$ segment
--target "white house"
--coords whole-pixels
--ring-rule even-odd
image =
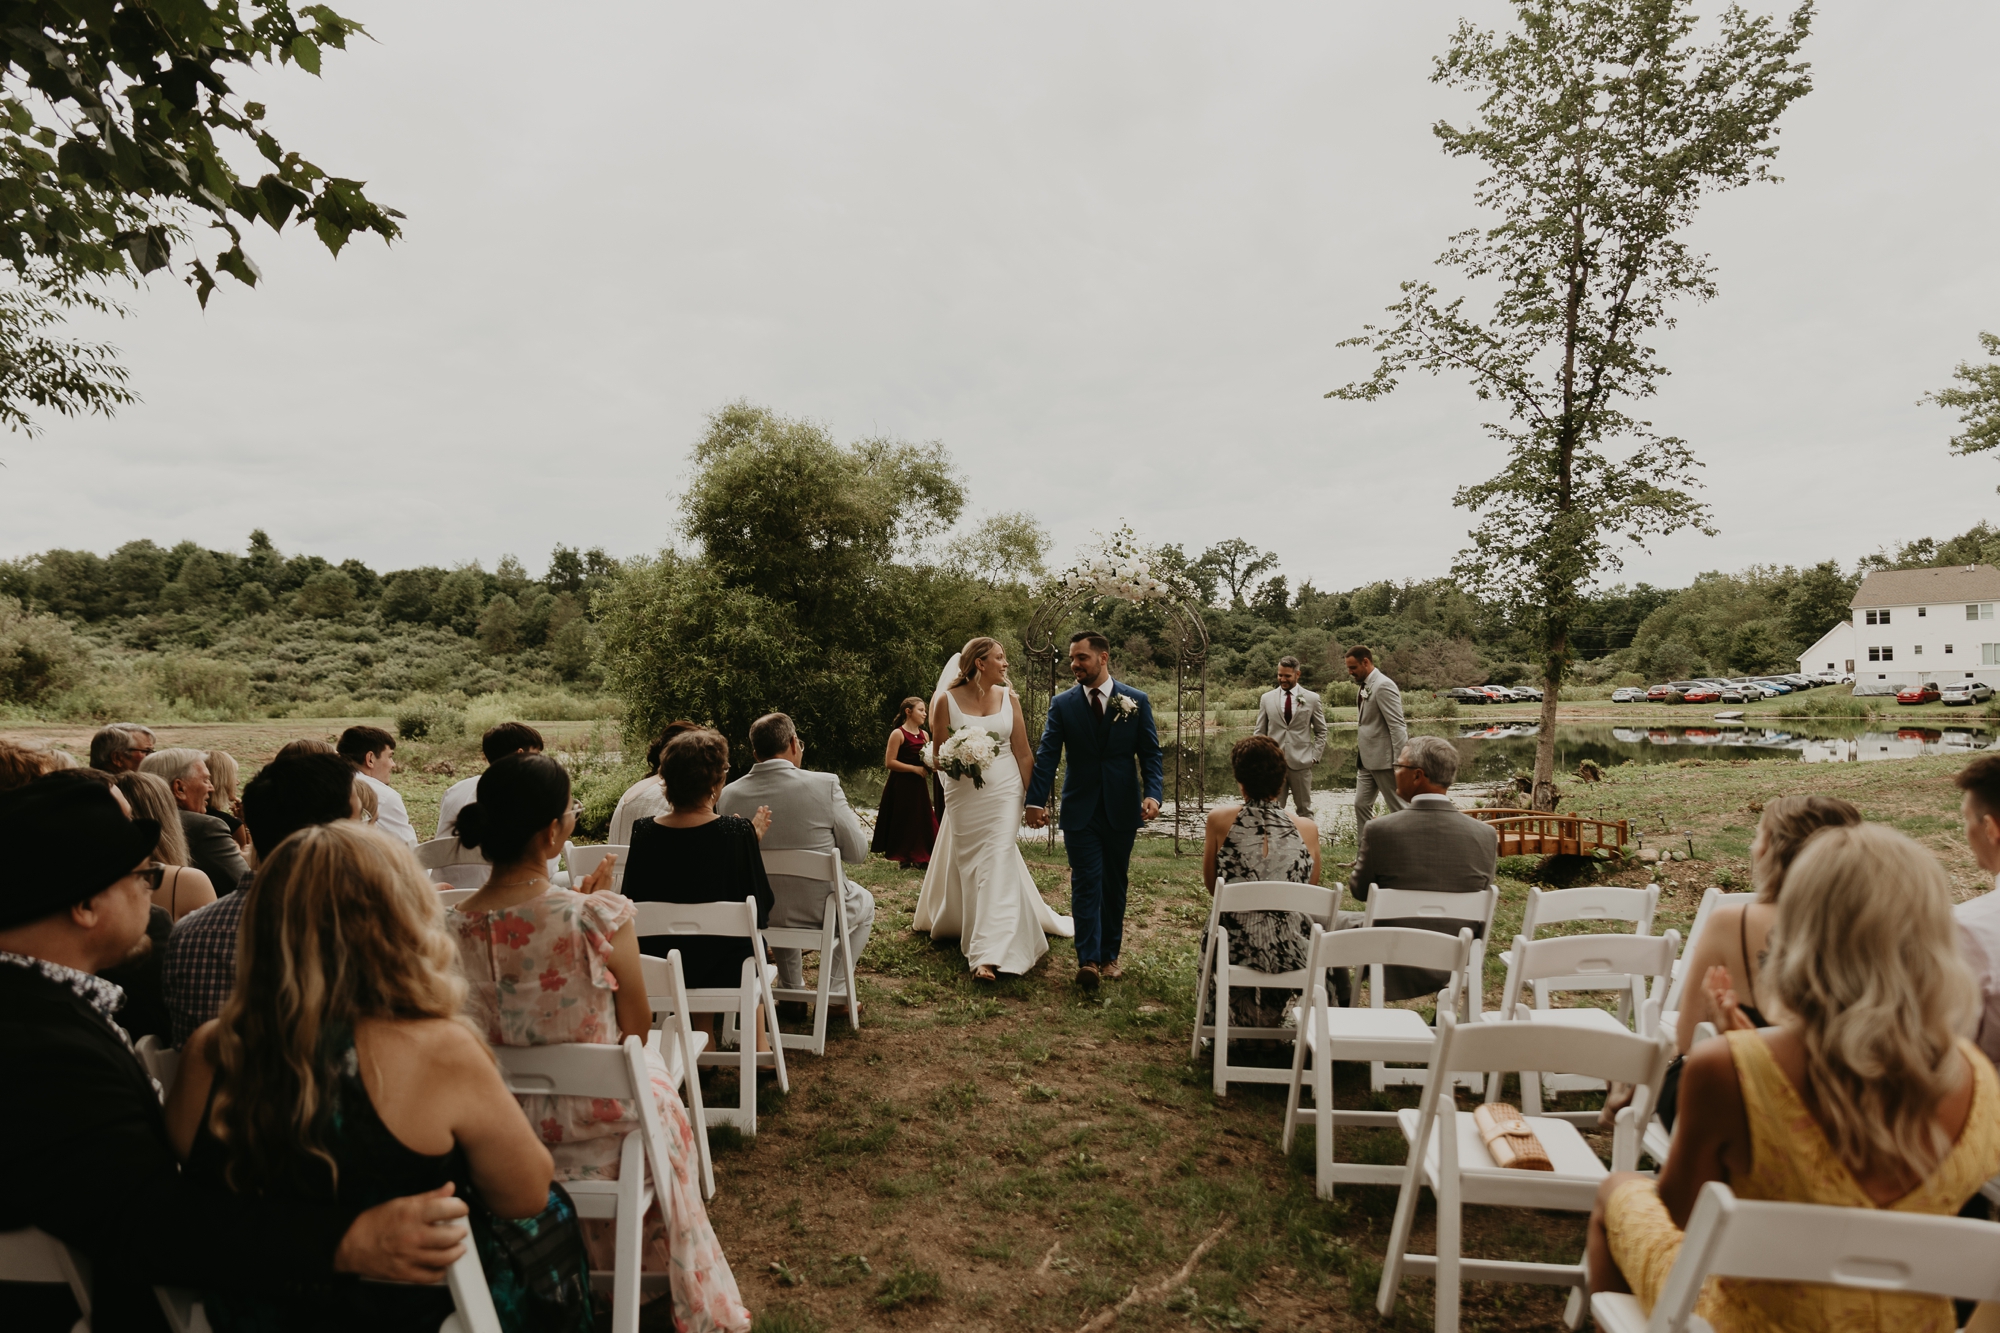
[[[1826,635],[1801,661],[1801,670],[1826,670],[1821,662],[1846,659],[1822,650],[1844,629],[1857,684],[1877,681],[1900,686],[1930,681],[1942,684],[1976,677],[2000,688],[2000,621],[1994,618],[2000,602],[2000,568],[1985,564],[1937,568],[1878,571],[1866,575],[1851,602],[1852,622]]]
[[[1853,672],[1856,666],[1855,629],[1852,621],[1843,621],[1836,624],[1798,658],[1799,671],[1807,675],[1827,672]]]

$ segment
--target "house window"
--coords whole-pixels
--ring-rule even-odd
[[[1913,647],[1913,655],[1921,655],[1923,651],[1923,646],[1920,644]]]
[[[1891,623],[1891,611],[1887,609],[1865,611],[1865,624],[1870,625],[1885,625]]]
[[[1878,662],[1893,661],[1893,646],[1888,646],[1868,647],[1868,660]]]
[[[1954,646],[1948,643],[1944,648],[1944,653],[1947,655],[1952,655],[1954,651]]]
[[[1965,604],[1967,621],[1978,620],[1990,620],[1994,618],[1994,603]]]
[[[1981,645],[1981,659],[1984,666],[2000,665],[2000,644],[1986,643]]]
[[[1917,614],[1921,619],[1927,616],[1927,608],[1921,606],[1917,608]]]

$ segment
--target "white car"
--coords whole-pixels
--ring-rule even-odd
[[[1614,690],[1611,696],[1611,701],[1615,703],[1641,703],[1646,702],[1647,694],[1645,689],[1636,687],[1621,687]]]
[[[1994,696],[1994,691],[1981,681],[1962,681],[1940,687],[1940,702],[1947,706],[1967,706],[1990,701]]]

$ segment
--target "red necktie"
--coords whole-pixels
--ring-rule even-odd
[[[1285,692],[1284,713],[1285,721],[1289,724],[1293,716],[1293,701],[1291,692],[1288,688]]]
[[[1102,720],[1105,715],[1104,703],[1098,688],[1093,687],[1089,692],[1094,715],[1098,720]]]

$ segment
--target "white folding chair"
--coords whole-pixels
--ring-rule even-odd
[[[479,892],[479,888],[445,888],[438,890],[438,898],[443,907],[447,909],[455,908]]]
[[[134,1050],[149,1074],[158,1084],[164,1094],[171,1090],[180,1059],[180,1053],[174,1048],[162,1046],[157,1036],[147,1035],[139,1039],[134,1045]]]
[[[1669,1031],[1676,1030],[1678,1013],[1682,1006],[1681,1001],[1688,979],[1685,974],[1683,960],[1692,953],[1716,906],[1733,899],[1753,900],[1754,893],[1728,893],[1718,887],[1711,887],[1706,890],[1685,938],[1685,947],[1675,963],[1670,987],[1662,1002],[1662,1024]]]
[[[636,903],[635,934],[640,937],[714,936],[748,938],[753,953],[743,961],[739,985],[731,989],[690,989],[685,993],[689,1013],[716,1013],[725,1017],[718,1025],[718,1049],[735,1041],[735,1054],[720,1049],[703,1052],[697,1056],[697,1068],[737,1066],[739,1073],[738,1106],[706,1108],[706,1119],[734,1125],[749,1137],[756,1134],[757,1070],[765,1068],[774,1070],[780,1091],[789,1091],[783,1045],[775,1023],[774,970],[766,960],[762,937],[756,925],[756,900],[746,897],[740,904],[724,902],[693,904],[646,902]],[[762,1052],[755,1049],[759,1012],[772,1049]]]
[[[1453,1012],[1473,939],[1469,928],[1462,928],[1456,938],[1425,930],[1386,927],[1328,932],[1314,925],[1307,971],[1313,982],[1299,1018],[1281,1148],[1289,1154],[1297,1125],[1315,1127],[1316,1188],[1319,1198],[1332,1199],[1336,1180],[1361,1184],[1397,1185],[1405,1172],[1403,1166],[1334,1162],[1335,1125],[1389,1127],[1398,1123],[1394,1111],[1335,1110],[1331,1068],[1336,1061],[1427,1060],[1435,1044],[1435,1031],[1413,1009],[1334,1007],[1324,982],[1327,968],[1378,965],[1406,965],[1450,972],[1452,980],[1439,996],[1438,1013]],[[1312,1107],[1301,1105],[1308,1053],[1311,1059]]]
[[[1518,935],[1506,957],[1508,967],[1501,1012],[1503,1016],[1567,1030],[1627,1031],[1625,1024],[1607,1010],[1589,1006],[1537,1009],[1519,1002],[1524,985],[1545,977],[1595,977],[1603,990],[1619,984],[1629,988],[1638,1034],[1650,1037],[1659,1031],[1659,997],[1665,993],[1673,959],[1678,955],[1679,933],[1670,930],[1664,936],[1590,935],[1557,937],[1531,942]],[[1522,1110],[1527,1115],[1542,1115],[1540,1074],[1576,1071],[1521,1069],[1520,1073]],[[1595,1124],[1597,1111],[1549,1112],[1555,1118]],[[1602,1086],[1594,1079],[1565,1081],[1570,1089]],[[1491,1081],[1486,1100],[1496,1100],[1500,1081]],[[1647,976],[1653,977],[1652,990],[1647,989]]]
[[[657,1197],[664,1212],[672,1169],[664,1127],[651,1092],[651,1078],[640,1038],[628,1035],[620,1045],[578,1044],[493,1048],[506,1084],[516,1095],[560,1095],[615,1099],[636,1104],[639,1126],[624,1137],[617,1180],[575,1180],[563,1182],[580,1218],[615,1218],[614,1267],[609,1273],[594,1269],[592,1280],[601,1286],[608,1278],[613,1294],[611,1333],[637,1333],[645,1214]]]
[[[1265,973],[1231,962],[1229,932],[1219,921],[1224,914],[1264,911],[1289,911],[1307,917],[1310,924],[1324,928],[1332,926],[1342,890],[1284,881],[1224,883],[1218,879],[1214,890],[1205,949],[1197,975],[1197,1009],[1191,1044],[1191,1058],[1199,1060],[1201,1043],[1206,1039],[1213,1042],[1213,1084],[1215,1095],[1226,1096],[1228,1082],[1284,1083],[1291,1077],[1285,1068],[1235,1065],[1228,1062],[1228,1045],[1232,1039],[1257,1038],[1293,1041],[1297,1032],[1284,1028],[1232,1028],[1229,1016],[1229,991],[1238,988],[1306,989],[1312,982],[1312,974],[1304,968],[1282,973]],[[1214,990],[1214,1023],[1204,1023],[1211,986]]]
[[[1555,1166],[1552,1172],[1502,1168],[1493,1163],[1471,1114],[1458,1111],[1454,1097],[1440,1096],[1451,1080],[1438,1076],[1448,1070],[1486,1073],[1491,1087],[1505,1070],[1533,1068],[1583,1074],[1638,1085],[1634,1103],[1618,1112],[1610,1170],[1631,1170],[1637,1163],[1639,1128],[1654,1102],[1673,1048],[1664,1037],[1518,1021],[1458,1024],[1452,1014],[1440,1013],[1430,1078],[1417,1109],[1397,1112],[1398,1123],[1412,1147],[1404,1171],[1377,1299],[1378,1312],[1389,1315],[1404,1273],[1434,1277],[1437,1333],[1456,1333],[1462,1280],[1551,1284],[1573,1288],[1565,1322],[1574,1329],[1582,1316],[1586,1275],[1584,1265],[1465,1258],[1461,1255],[1462,1209],[1467,1204],[1589,1213],[1607,1168],[1573,1124],[1532,1115],[1527,1122]],[[1437,1254],[1421,1255],[1406,1252],[1420,1189],[1431,1188],[1437,1200]]]
[[[647,1044],[658,1051],[682,1096],[696,1141],[706,1198],[714,1198],[715,1187],[698,1071],[698,1056],[708,1046],[708,1033],[695,1031],[690,1020],[681,955],[676,949],[663,958],[641,955],[642,972],[656,1026]]]
[[[625,864],[628,858],[629,846],[614,844],[579,845],[565,841],[563,857],[571,888],[580,886],[588,876],[594,872],[606,856],[615,854],[618,858],[613,868],[611,884],[612,891],[622,891]]]
[[[856,991],[852,937],[844,904],[843,875],[838,854],[830,850],[792,850],[763,850],[762,857],[766,873],[817,881],[828,885],[821,929],[767,928],[764,932],[766,947],[819,952],[818,983],[814,989],[776,988],[773,993],[781,1000],[806,1000],[814,1005],[812,1034],[783,1034],[785,1045],[823,1056],[834,972],[830,964],[837,929],[850,1030],[858,1030],[858,999]]]
[[[434,882],[457,888],[479,888],[491,874],[491,866],[480,852],[463,847],[456,836],[449,835],[419,843],[414,850],[419,864]]]
[[[1651,936],[1659,895],[1657,884],[1634,888],[1599,886],[1547,891],[1530,887],[1520,934],[1532,942],[1541,928],[1578,921],[1591,923],[1630,922],[1636,935]],[[1578,976],[1565,978],[1541,978],[1532,983],[1533,1001],[1537,1010],[1549,1010],[1552,991],[1614,989],[1621,992],[1619,1017],[1627,1026],[1633,1022],[1629,986],[1621,979]],[[1545,1081],[1545,1089],[1553,1092],[1588,1090],[1595,1086],[1594,1081],[1557,1076]]]
[[[1656,1111],[1649,1119],[1642,1140],[1643,1155],[1649,1158],[1659,1167],[1664,1167],[1671,1145],[1671,1132]],[[1718,1035],[1714,1024],[1704,1021],[1695,1026],[1692,1045],[1697,1045]],[[2000,1201],[2000,1191],[1994,1190],[1994,1182],[1990,1180],[1984,1191],[1990,1199]],[[1674,1041],[1674,1032],[1662,1020],[1660,1031]]]
[[[2000,1248],[2000,1224],[1969,1219],[1876,1209],[1737,1199],[1726,1183],[1706,1183],[1697,1199],[1677,1258],[1649,1318],[1633,1294],[1597,1292],[1590,1299],[1591,1316],[1605,1333],[1709,1333],[1710,1325],[1692,1312],[1709,1277],[1808,1283],[1897,1294],[1928,1295],[1966,1300],[2000,1300],[2000,1268],[1993,1261]]]
[[[1496,884],[1477,894],[1380,888],[1371,884],[1363,928],[1376,928],[1378,921],[1418,919],[1448,923],[1461,923],[1474,929],[1473,949],[1465,964],[1463,984],[1458,988],[1459,1006],[1455,1013],[1473,1023],[1483,1019],[1484,968],[1486,945],[1499,895]],[[1381,1092],[1391,1086],[1422,1085],[1426,1077],[1424,1069],[1392,1068],[1382,1061],[1372,1061],[1370,1068],[1370,1091]],[[1370,969],[1370,1007],[1385,1009],[1385,975],[1379,963]],[[1484,1085],[1455,1075],[1458,1084],[1479,1093]]]
[[[37,1228],[0,1231],[0,1281],[69,1286],[81,1316],[72,1327],[72,1333],[89,1333],[91,1308],[88,1265],[56,1237]]]
[[[447,1281],[456,1309],[440,1326],[439,1333],[502,1333],[502,1328],[476,1248],[468,1238],[464,1254],[447,1269]]]

